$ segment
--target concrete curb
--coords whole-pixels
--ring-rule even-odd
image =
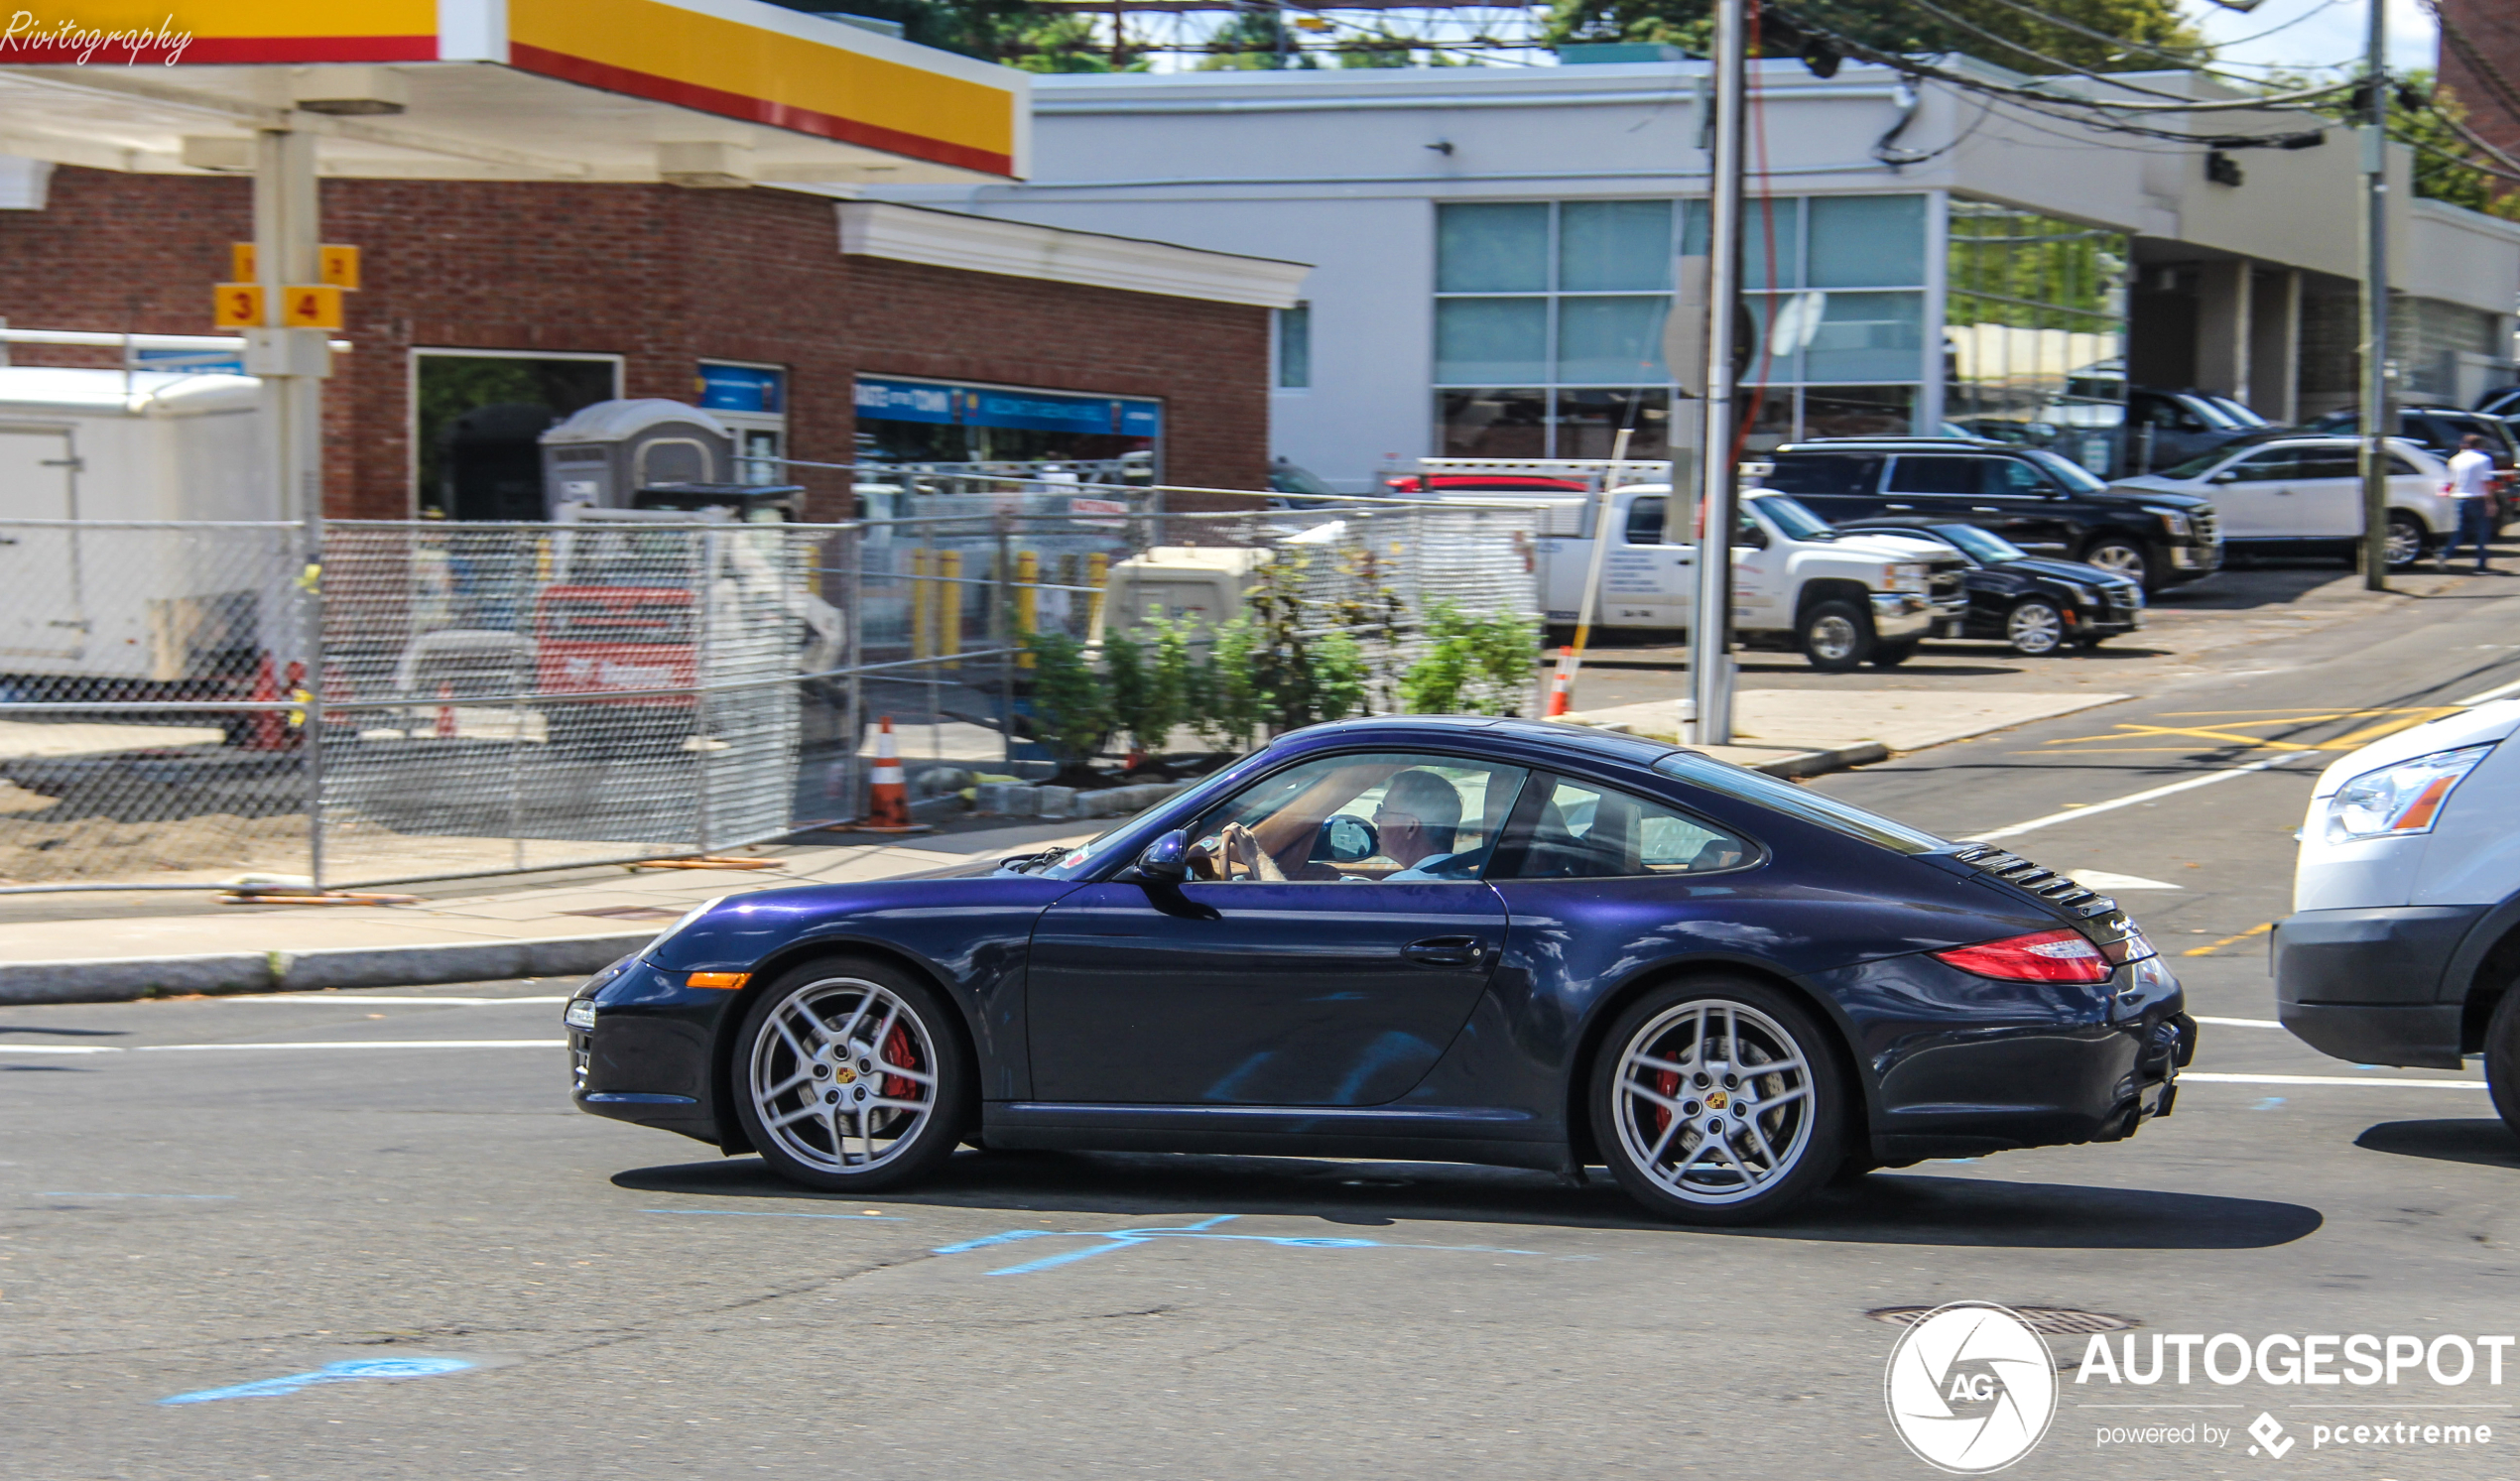
[[[585,976],[653,939],[655,932],[368,948],[339,948],[302,952],[235,953],[0,963],[0,1005],[121,1002],[150,997],[351,989],[533,977]],[[1891,752],[1879,742],[1866,741],[1843,747],[1800,753],[1760,762],[1755,769],[1786,778],[1809,777],[1885,760]]]
[[[57,1004],[130,1001],[146,997],[359,988],[530,977],[566,977],[586,975],[655,938],[652,932],[368,948],[340,948],[302,952],[239,953],[0,963],[0,1004]]]

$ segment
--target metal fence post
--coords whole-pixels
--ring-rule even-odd
[[[1009,563],[1010,542],[1010,520],[1002,511],[995,518],[995,559],[992,571],[990,633],[991,645],[999,649],[1000,724],[1003,762],[1008,772],[1012,771],[1014,739],[1013,681],[1014,664],[1012,655],[1004,651],[1009,641],[1009,583],[1012,573]]]
[[[308,516],[301,542],[304,555],[297,584],[306,655],[306,701],[302,734],[303,768],[309,813],[310,887],[323,888],[323,749],[324,645],[321,588],[324,531],[318,497],[316,508]]]
[[[699,537],[697,566],[693,573],[696,622],[693,674],[693,731],[695,774],[695,852],[706,853],[711,845],[711,791],[710,677],[714,670],[711,651],[714,634],[713,594],[719,536],[710,530]]]
[[[847,667],[842,734],[847,748],[843,770],[843,810],[852,821],[864,816],[861,749],[865,727],[862,669],[865,663],[865,623],[863,593],[864,525],[851,525],[838,535],[843,548],[841,569],[847,646],[843,658]]]

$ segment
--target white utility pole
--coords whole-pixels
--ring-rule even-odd
[[[1689,738],[1701,745],[1729,745],[1733,671],[1728,649],[1731,594],[1730,538],[1734,515],[1734,350],[1738,303],[1744,141],[1745,29],[1743,0],[1717,0],[1714,9],[1712,151],[1706,290],[1704,408],[1699,509],[1698,588],[1690,638],[1696,734]]]
[[[2360,132],[2365,200],[2362,304],[2365,318],[2361,360],[2362,382],[2359,412],[2363,518],[2363,566],[2366,589],[2387,590],[2388,439],[2395,422],[2391,380],[2388,258],[2387,117],[2389,84],[2386,63],[2385,0],[2368,0],[2367,50],[2365,67],[2366,111]]]

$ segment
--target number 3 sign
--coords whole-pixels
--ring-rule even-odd
[[[324,285],[293,285],[280,289],[281,322],[285,327],[341,328],[344,322],[342,289]],[[265,323],[265,299],[259,285],[232,283],[217,285],[214,297],[214,324],[219,327],[259,327]]]

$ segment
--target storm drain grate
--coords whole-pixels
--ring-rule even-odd
[[[2130,1329],[2140,1324],[2137,1319],[2113,1314],[2043,1305],[2017,1305],[2008,1307],[2037,1333],[2053,1336],[2070,1336]],[[1872,1319],[1902,1326],[1911,1326],[1940,1307],[1928,1306],[1893,1306],[1868,1310],[1865,1314]]]

